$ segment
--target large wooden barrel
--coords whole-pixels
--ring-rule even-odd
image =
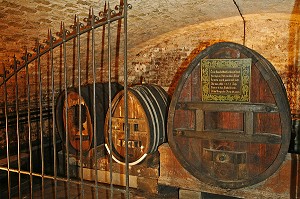
[[[93,84],[89,84],[80,87],[81,91],[81,95],[79,95],[79,88],[69,88],[67,91],[67,99],[65,96],[65,91],[62,91],[57,100],[56,107],[56,123],[59,134],[64,144],[66,144],[66,129],[68,129],[69,151],[70,153],[77,154],[80,152],[80,128],[82,133],[82,149],[83,153],[87,153],[94,145],[94,117],[93,88]],[[109,83],[95,83],[95,102],[96,124],[96,129],[97,145],[104,144],[104,133],[103,133],[105,117],[109,104]],[[121,85],[113,82],[111,85],[111,89],[112,97],[113,97],[124,88]],[[79,114],[81,113],[81,121],[79,119]],[[81,112],[80,111],[80,103],[81,105]]]
[[[175,156],[184,168],[201,181],[221,188],[232,189],[253,185],[266,179],[276,171],[284,160],[288,150],[291,131],[291,119],[289,105],[285,89],[280,77],[271,63],[256,52],[244,46],[234,43],[222,42],[213,45],[201,52],[191,63],[179,81],[171,102],[168,117],[168,142]]]
[[[147,155],[156,151],[159,145],[166,141],[166,126],[167,112],[169,104],[169,99],[165,90],[158,86],[147,84],[133,86],[128,89],[127,101],[129,133],[128,146],[128,161],[130,165],[135,165],[144,160]],[[112,147],[112,156],[115,161],[122,164],[125,164],[125,149],[126,145],[124,128],[125,124],[124,115],[125,108],[124,101],[124,91],[122,91],[116,95],[112,102],[112,116],[111,120],[112,124],[111,127],[112,146],[110,147],[109,135],[110,131],[109,126],[109,111],[107,114],[105,124],[105,137],[106,147],[109,153],[110,153]]]

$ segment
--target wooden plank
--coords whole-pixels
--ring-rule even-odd
[[[229,130],[223,131],[225,130],[219,131],[216,130],[212,131],[200,131],[175,129],[173,132],[174,137],[175,136],[180,136],[190,138],[213,140],[233,141],[238,142],[256,143],[271,144],[280,144],[282,140],[281,141],[281,136],[274,134],[247,134],[243,133],[240,131]]]
[[[248,134],[254,134],[254,116],[253,112],[247,112],[246,111],[244,120],[245,128],[245,133]]]
[[[128,118],[128,122],[131,123],[136,123],[145,122],[147,121],[143,118]],[[112,117],[112,121],[117,122],[123,122],[124,124],[125,119],[124,121],[124,117]]]
[[[179,199],[190,199],[192,198],[197,199],[195,198],[200,199],[202,198],[201,193],[202,192],[196,191],[198,192],[184,189],[179,189]]]
[[[126,176],[125,174],[115,173],[113,171],[112,176],[112,184],[122,186],[126,186]],[[109,184],[111,182],[110,177],[110,172],[108,171],[97,170],[97,175],[98,179],[97,180],[98,182],[107,183]],[[83,174],[82,178],[85,180],[94,181],[95,179],[95,169],[83,168]],[[135,176],[129,175],[129,187],[135,188],[139,187],[137,185],[137,178],[139,177]],[[79,173],[79,177],[81,177],[80,175],[80,171]]]
[[[205,122],[204,117],[204,111],[200,110],[196,110],[196,130],[199,131],[203,131],[204,129],[204,120]]]
[[[20,161],[25,160],[29,158],[29,154],[27,153],[20,153],[20,159],[21,159]],[[11,156],[10,157],[10,163],[15,162],[17,162],[18,160],[18,155],[13,155]],[[4,158],[0,160],[0,166],[7,166],[7,158]]]
[[[274,104],[270,104],[250,103],[245,103],[241,104],[237,103],[223,103],[213,102],[215,103],[207,102],[180,102],[176,104],[176,109],[191,110],[195,109],[197,110],[199,109],[205,111],[232,112],[267,112],[274,113],[278,112],[278,107]]]

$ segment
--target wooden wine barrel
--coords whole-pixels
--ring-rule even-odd
[[[129,128],[128,151],[128,161],[130,165],[135,165],[144,160],[147,155],[156,151],[159,145],[166,141],[166,130],[167,112],[169,104],[168,94],[159,86],[147,84],[133,86],[128,89],[128,104],[128,122]],[[125,149],[126,145],[124,128],[125,124],[124,115],[125,108],[124,107],[124,91],[122,91],[116,95],[112,102],[112,116],[111,120],[112,124],[111,134],[112,140],[112,146],[110,147],[109,136],[110,131],[109,128],[109,111],[106,116],[105,127],[105,136],[106,148],[110,154],[110,148],[112,149],[112,156],[115,161],[122,164],[125,164]]]
[[[69,88],[67,91],[67,98],[65,98],[65,91],[62,91],[58,98],[56,105],[56,123],[59,134],[64,144],[66,144],[66,127],[68,130],[69,152],[77,155],[80,151],[80,128],[81,126],[82,138],[82,149],[83,153],[87,153],[94,145],[94,127],[93,96],[93,86],[94,85],[90,84],[79,87],[81,88],[81,97],[79,94],[79,88]],[[95,100],[96,122],[96,129],[97,145],[104,144],[104,133],[103,133],[105,117],[109,104],[109,83],[95,83]],[[112,97],[113,97],[124,88],[118,83],[111,83],[111,89]],[[79,114],[81,113],[81,122],[79,119]],[[79,108],[81,103],[81,112],[80,112]]]
[[[280,77],[271,63],[256,52],[244,46],[234,43],[222,42],[213,45],[204,50],[194,59],[180,79],[171,101],[168,118],[168,142],[175,156],[183,167],[199,180],[212,185],[228,189],[235,189],[255,184],[266,179],[276,171],[284,160],[288,150],[291,131],[291,118],[289,105],[285,89]]]

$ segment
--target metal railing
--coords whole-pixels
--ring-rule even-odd
[[[70,198],[73,194],[73,185],[78,185],[81,199],[85,197],[85,186],[92,187],[94,198],[104,198],[97,190],[102,189],[110,190],[107,197],[114,198],[114,190],[124,194],[128,199],[129,195],[129,185],[128,162],[126,157],[126,188],[116,188],[112,182],[112,156],[109,154],[110,170],[110,186],[105,185],[98,182],[97,161],[97,128],[95,120],[93,121],[94,149],[93,167],[95,171],[94,182],[83,180],[83,167],[80,163],[78,178],[73,178],[70,173],[70,160],[68,128],[65,129],[65,141],[60,139],[57,132],[56,123],[55,106],[58,94],[63,92],[67,98],[67,88],[77,86],[81,96],[81,85],[92,84],[93,92],[93,117],[96,118],[95,86],[97,82],[109,81],[109,115],[112,115],[111,104],[112,99],[111,92],[111,81],[119,81],[119,74],[122,69],[124,77],[123,81],[125,93],[125,139],[128,143],[127,96],[127,12],[131,7],[126,0],[120,0],[120,4],[112,9],[109,3],[105,3],[103,11],[95,14],[94,9],[90,9],[88,17],[80,23],[79,17],[75,15],[74,24],[70,26],[70,31],[62,22],[60,31],[54,35],[50,29],[48,37],[43,43],[37,42],[33,52],[25,51],[21,61],[14,57],[14,62],[12,66],[4,68],[4,72],[1,76],[0,87],[2,99],[0,101],[0,111],[4,114],[0,118],[0,132],[2,136],[1,144],[3,144],[0,162],[0,179],[2,184],[7,184],[1,191],[3,197],[12,198],[16,197],[21,198],[26,197],[35,198],[50,198],[46,190],[50,183],[53,190],[51,197],[58,198],[62,183],[66,188],[65,198]],[[66,175],[59,174],[58,167],[63,162],[58,162],[58,151],[65,147]],[[79,161],[83,163],[82,139],[82,129],[80,125],[80,144]],[[79,105],[79,124],[82,120],[82,109]],[[123,69],[118,63],[123,61]],[[64,111],[68,115],[67,107]],[[111,132],[111,120],[109,124]],[[112,138],[110,133],[110,143]],[[39,196],[35,193],[39,191]],[[128,151],[128,145],[125,150]]]

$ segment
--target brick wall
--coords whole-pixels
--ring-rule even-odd
[[[128,76],[130,84],[138,83],[142,77],[145,82],[161,85],[171,96],[178,81],[184,71],[196,55],[207,46],[220,41],[229,41],[244,44],[258,52],[273,64],[283,80],[288,92],[290,103],[293,113],[297,113],[300,109],[299,98],[299,81],[298,66],[299,48],[299,15],[297,2],[287,0],[283,6],[282,1],[253,1],[249,0],[243,1],[237,1],[246,23],[244,35],[243,22],[236,7],[232,1],[200,1],[188,0],[183,2],[178,0],[163,1],[159,0],[147,1],[132,0],[133,9],[129,11],[128,42]],[[104,3],[95,0],[87,2],[79,0],[75,2],[70,0],[62,1],[57,0],[53,1],[35,0],[30,1],[22,0],[17,2],[12,0],[5,0],[0,2],[0,44],[0,74],[3,74],[3,67],[7,70],[9,74],[13,74],[12,60],[14,55],[20,60],[26,47],[31,53],[37,39],[42,42],[46,38],[50,27],[54,33],[60,30],[61,21],[65,22],[67,29],[73,23],[75,13],[82,19],[88,15],[89,8],[93,5],[96,14],[103,9]],[[19,98],[20,104],[26,104],[21,107],[26,109],[27,94],[26,77],[26,72],[24,68],[17,76],[19,93],[16,97],[16,91],[15,76],[7,84],[7,95],[11,113],[15,111],[15,99]],[[112,63],[114,81],[124,82],[123,65],[123,40],[117,41],[118,28],[115,24],[112,28],[113,32],[113,58]],[[49,102],[52,92],[50,71],[48,57],[44,56],[41,61],[42,86],[42,103],[51,106]],[[100,29],[97,35],[96,51],[97,57],[96,61],[97,81],[107,81],[107,50],[102,61],[101,58],[102,43],[101,38],[102,33]],[[88,42],[86,34],[82,39],[81,63],[82,83],[91,83],[91,53],[87,52],[86,47]],[[54,91],[56,96],[64,89],[63,64],[61,56],[61,48],[56,48],[54,62],[55,86]],[[72,48],[73,43],[69,42],[67,56],[68,86],[76,86],[78,81],[78,74],[76,56],[74,62],[74,54]],[[30,77],[30,98],[34,104],[39,102],[38,66],[36,62],[29,65]],[[3,85],[0,89],[0,100],[1,114],[4,114],[4,90]],[[22,139],[26,142],[28,133],[26,125],[22,131]],[[38,139],[38,124],[33,124],[37,132],[32,136]],[[11,128],[10,133],[15,141],[15,129]],[[0,144],[6,141],[2,133],[0,137]],[[120,55],[116,51],[116,45],[120,48]],[[116,5],[117,0],[110,4]],[[123,31],[122,25],[119,34]],[[51,129],[51,125],[45,128]]]

